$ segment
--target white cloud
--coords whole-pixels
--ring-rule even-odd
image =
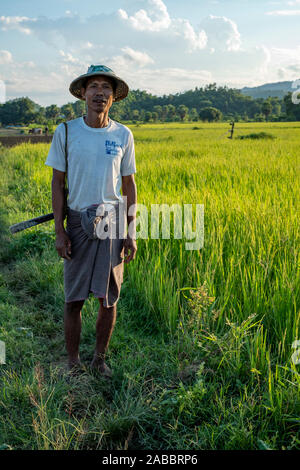
[[[182,19],[176,19],[178,20],[173,20],[172,25],[172,29],[178,36],[182,36],[186,40],[189,45],[189,53],[198,49],[200,50],[205,48],[207,44],[207,37],[206,32],[202,30],[198,32],[196,32],[188,20]]]
[[[36,67],[36,64],[32,61],[24,61],[26,62],[22,62],[21,65],[20,63],[21,67],[26,67],[30,69],[32,69]]]
[[[131,49],[130,47],[125,47],[121,49],[124,54],[124,58],[139,65],[140,66],[144,66],[148,64],[154,63],[154,60],[146,53]]]
[[[78,59],[73,57],[72,54],[68,53],[66,53],[62,50],[59,50],[59,54],[63,57],[64,62],[71,63],[80,63],[82,62]]]
[[[138,89],[145,90],[158,95],[180,92],[184,90],[192,89],[196,86],[201,86],[212,81],[212,75],[210,71],[206,70],[188,70],[180,68],[167,67],[165,68],[156,68],[154,69],[146,68],[134,70],[128,69],[125,71],[126,79],[131,89]]]
[[[216,16],[210,15],[202,21],[201,26],[205,31],[207,35],[208,39],[208,47],[215,49],[221,50],[234,51],[238,51],[241,46],[241,36],[238,30],[238,28],[235,22],[228,18],[223,16]]]
[[[14,98],[27,96],[34,101],[43,106],[45,106],[56,103],[61,105],[74,100],[68,92],[69,85],[73,77],[67,77],[58,70],[58,73],[48,70],[47,68],[40,65],[38,69],[30,70],[30,73],[25,73],[24,69],[19,63],[17,67],[11,68],[9,75],[1,77],[4,80],[6,88],[6,99],[9,100]]]
[[[263,45],[247,49],[236,50],[234,54],[228,51],[216,51],[211,57],[214,68],[214,80],[218,83],[225,83],[231,86],[255,86],[269,81],[270,75],[270,70],[272,71],[270,52],[268,48]]]
[[[299,16],[300,14],[300,10],[277,10],[273,11],[270,11],[265,13],[266,15],[275,16]]]
[[[263,46],[258,46],[255,48],[258,53],[262,54],[262,58],[259,66],[258,67],[258,75],[266,81],[268,81],[269,68],[271,63],[272,56],[270,50],[266,46],[262,45]]]
[[[300,45],[292,49],[274,48],[261,45],[250,47],[244,46],[237,24],[227,16],[210,16],[192,20],[171,16],[163,0],[139,0],[134,2],[126,2],[127,6],[139,4],[139,8],[125,9],[106,15],[101,13],[85,18],[74,13],[55,18],[49,18],[42,16],[36,18],[0,16],[0,29],[8,30],[13,29],[28,35],[28,29],[35,43],[42,42],[45,50],[49,50],[51,59],[45,53],[45,61],[41,58],[38,69],[32,61],[22,62],[14,62],[10,52],[0,51],[0,76],[7,84],[10,95],[24,96],[25,93],[43,105],[54,103],[61,104],[74,99],[69,95],[68,89],[70,82],[76,77],[85,72],[90,64],[102,63],[110,67],[127,81],[131,88],[145,89],[159,95],[177,92],[214,82],[231,86],[252,86],[272,81],[278,81],[278,76],[288,80],[299,78],[300,56]],[[5,78],[10,77],[9,84]]]
[[[0,50],[0,64],[8,64],[12,62],[12,55],[9,51],[5,50]]]
[[[74,78],[82,73],[85,67],[65,63],[60,65],[56,72],[50,72],[44,68],[40,69],[34,73],[20,75],[21,70],[13,69],[11,71],[9,80],[5,80],[7,92],[7,99],[14,97],[28,96],[39,104],[44,106],[55,103],[61,105],[74,100],[68,91],[69,85]],[[123,56],[115,56],[109,60],[106,58],[104,63],[116,70],[121,58],[124,62],[122,64],[122,76],[127,82],[131,89],[138,89],[145,90],[157,95],[174,93],[204,85],[212,81],[212,75],[210,71],[204,70],[187,70],[179,68],[157,68],[153,69],[146,66],[142,68],[138,67],[132,68]]]
[[[281,48],[273,47],[271,48],[271,52],[274,58],[275,59],[280,62],[286,64],[291,62],[292,61],[296,61],[300,63],[300,45],[298,45],[291,49],[287,48]]]
[[[120,19],[127,20],[128,20],[128,16],[127,12],[122,9],[119,9],[118,12],[117,12],[120,18]]]
[[[91,42],[87,41],[82,47],[82,49],[89,49],[93,48],[93,44]]]
[[[23,33],[28,35],[32,33],[32,30],[28,27],[24,27],[21,23],[28,22],[34,22],[37,20],[33,18],[14,16],[1,16],[0,19],[1,30],[6,31],[12,29],[18,30]]]
[[[89,44],[89,48],[93,50],[93,43],[99,42],[99,27],[101,31],[101,37],[104,43],[123,46],[125,37],[128,46],[134,49],[137,43],[144,48],[146,44],[155,50],[157,47],[168,48],[172,47],[179,51],[185,51],[191,53],[203,50],[210,44],[209,51],[222,50],[235,51],[239,49],[241,42],[240,35],[236,23],[225,17],[209,16],[200,28],[195,28],[188,19],[180,18],[171,18],[166,6],[162,0],[141,0],[145,7],[130,15],[125,10],[119,9],[116,13],[109,15],[100,14],[83,19],[76,14],[55,19],[51,19],[44,16],[36,18],[18,17],[1,17],[3,26],[17,29],[22,32],[30,32],[34,34],[42,41],[58,50],[62,48],[79,47],[83,48],[82,43]],[[113,39],[111,35],[112,29],[114,33]]]
[[[157,33],[168,33],[169,37],[176,39],[181,38],[185,41],[189,52],[206,47],[207,39],[205,31],[201,30],[196,32],[188,20],[180,18],[172,18],[170,17],[166,6],[162,0],[148,0],[147,3],[148,10],[142,9],[130,16],[128,14],[125,10],[119,9],[118,12],[119,17],[126,25],[126,23],[133,29],[140,32]]]
[[[300,44],[294,48],[290,49],[286,48],[276,48],[274,47],[270,49],[271,59],[271,63],[273,67],[277,74],[277,78],[284,80],[294,80],[299,78],[300,72]]]
[[[162,0],[148,0],[148,11],[141,9],[137,11],[133,16],[129,16],[125,10],[119,9],[118,11],[120,18],[128,21],[134,29],[141,31],[155,31],[157,32],[169,28],[171,20],[166,7]]]
[[[282,67],[278,68],[277,73],[278,78],[279,80],[290,81],[291,79],[291,73],[295,74],[294,75],[294,80],[296,80],[300,75],[300,65],[293,65],[286,67]]]

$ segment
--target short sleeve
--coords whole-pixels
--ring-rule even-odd
[[[129,135],[128,140],[123,157],[122,156],[121,167],[121,175],[123,176],[127,176],[136,173],[135,156],[135,152],[133,135],[131,131],[129,129]]]
[[[57,127],[54,133],[50,148],[45,164],[55,169],[60,171],[65,172],[65,128],[62,122]]]

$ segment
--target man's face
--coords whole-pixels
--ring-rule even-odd
[[[96,76],[88,79],[85,90],[84,88],[81,89],[82,95],[85,99],[88,108],[96,112],[97,113],[108,112],[113,102],[113,87],[110,79],[104,76]]]

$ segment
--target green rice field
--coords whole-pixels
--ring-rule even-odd
[[[199,123],[189,124],[174,123],[130,126],[135,137],[137,172],[135,177],[139,203],[146,205],[150,214],[151,204],[204,204],[204,244],[200,250],[185,250],[185,239],[175,239],[171,230],[171,239],[139,239],[136,259],[125,267],[121,296],[117,309],[117,320],[107,357],[114,374],[110,383],[87,370],[80,377],[68,379],[63,367],[66,360],[63,331],[63,260],[57,257],[53,221],[13,235],[9,231],[10,225],[51,211],[51,169],[44,165],[50,144],[23,144],[10,148],[0,147],[1,183],[1,232],[0,339],[6,346],[6,363],[0,366],[0,449],[12,449],[199,450],[229,449],[278,450],[300,449],[300,360],[299,308],[300,286],[299,263],[299,183],[300,123],[237,123],[233,140],[227,138],[230,125]],[[92,358],[95,341],[95,324],[99,303],[91,294],[82,309],[81,361],[88,365]],[[258,138],[237,138],[257,133],[264,133]]]

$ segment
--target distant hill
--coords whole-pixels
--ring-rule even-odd
[[[254,87],[245,87],[239,90],[244,95],[250,96],[253,98],[262,98],[267,99],[269,96],[274,97],[278,97],[281,99],[289,92],[295,91],[295,88],[292,88],[293,81],[282,81],[284,82],[268,83],[260,86]]]

